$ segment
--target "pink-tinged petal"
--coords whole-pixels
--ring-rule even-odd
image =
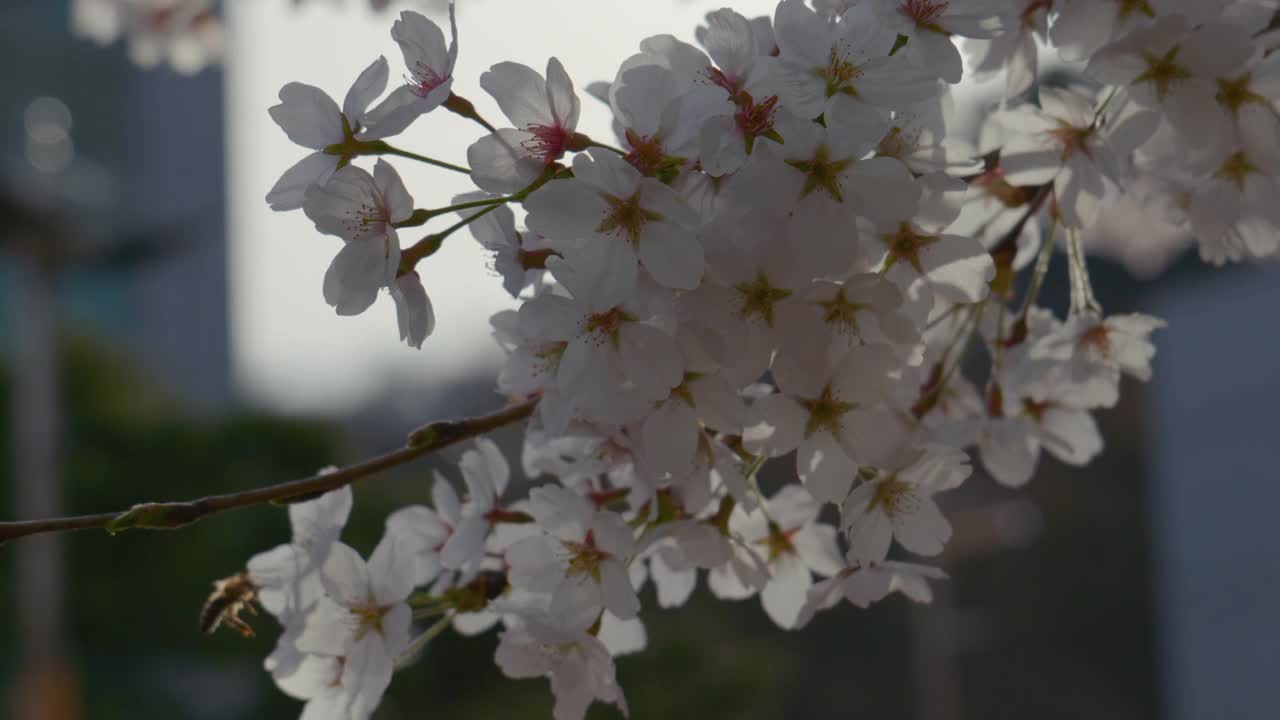
[[[543,536],[535,536],[519,541],[507,550],[505,558],[510,567],[509,580],[513,586],[535,592],[550,592],[556,588],[564,578],[564,569],[548,539]]]
[[[741,78],[751,66],[756,57],[756,50],[750,21],[740,14],[727,8],[709,12],[706,17],[707,31],[700,36],[700,40],[717,66],[729,76]]]
[[[972,238],[955,235],[942,235],[920,253],[919,257],[927,278],[938,296],[951,303],[974,303],[984,298],[989,290],[989,283],[995,276],[994,262],[982,243]]]
[[[277,672],[275,668],[269,667],[277,686],[285,693],[296,699],[305,700],[318,697],[330,690],[335,680],[341,676],[343,662],[340,657],[309,654],[300,654],[292,665],[291,672]],[[280,650],[279,647],[272,657],[276,657]]]
[[[470,570],[483,558],[485,541],[490,527],[489,521],[479,516],[472,516],[464,519],[458,526],[441,549],[440,558],[442,564],[445,568]]]
[[[767,502],[768,518],[776,523],[786,532],[809,524],[816,520],[820,510],[820,503],[804,488],[794,483],[785,486]]]
[[[384,537],[375,548],[368,561],[368,570],[370,586],[374,598],[381,607],[404,602],[413,588],[413,573],[416,562],[414,550],[409,543],[402,542],[396,535],[392,534]]]
[[[304,206],[308,188],[325,184],[337,168],[338,157],[321,152],[315,152],[306,156],[286,171],[267,194],[266,199],[273,211],[284,211],[300,209]]]
[[[654,327],[640,323],[627,323],[621,331],[621,343],[619,354],[623,369],[629,379],[636,383],[643,390],[653,391],[655,399],[661,397],[680,383],[683,376],[683,359],[671,336]]]
[[[461,507],[456,493],[451,483],[441,475],[436,474],[432,489],[432,498],[435,509],[442,520],[448,523],[456,523],[461,515]]]
[[[1034,472],[1039,456],[1039,443],[1028,433],[1024,423],[1013,418],[993,419],[984,437],[979,442],[980,457],[984,466],[997,482],[1008,487],[1019,487],[1027,483]]]
[[[600,511],[595,513],[592,524],[592,529],[596,544],[601,550],[619,559],[630,558],[635,552],[635,545],[633,531],[617,513],[606,511]]]
[[[654,582],[659,606],[663,608],[670,608],[679,607],[686,603],[697,585],[697,570],[694,566],[683,570],[676,570],[669,567],[661,558],[661,553],[654,556],[650,564],[650,569]]]
[[[312,86],[294,82],[286,85],[278,92],[281,103],[270,108],[268,112],[272,118],[296,144],[319,151],[329,145],[343,141],[343,127],[338,106],[324,91]]]
[[[611,613],[605,612],[601,617],[601,622],[597,637],[605,648],[610,656],[615,657],[642,652],[647,646],[647,634],[644,624],[640,619],[620,620]]]
[[[847,555],[850,561],[862,566],[883,561],[887,555],[893,536],[893,527],[888,517],[878,509],[871,509],[848,522],[848,533],[849,547]]]
[[[319,600],[316,605],[307,615],[301,630],[294,643],[299,652],[336,656],[345,655],[348,651],[354,628],[349,608],[326,597]]]
[[[963,62],[959,51],[949,35],[926,30],[914,33],[907,48],[919,60],[922,66],[937,74],[948,83],[956,84],[961,81],[963,73]]]
[[[476,477],[485,477],[491,486],[494,498],[500,497],[504,493],[508,483],[510,474],[510,468],[505,456],[497,444],[487,438],[478,438],[474,450],[464,454],[460,466],[465,477],[470,474]]]
[[[640,603],[636,593],[632,586],[625,567],[621,562],[614,560],[606,560],[600,564],[600,579],[602,596],[605,608],[619,618],[624,620],[636,617],[640,608]]]
[[[678,290],[692,290],[701,282],[704,269],[704,256],[702,248],[693,234],[665,223],[643,230],[638,245],[638,256],[645,269],[656,282],[665,287]]]
[[[655,471],[670,474],[675,477],[683,477],[693,470],[694,455],[696,451],[699,437],[698,419],[694,409],[678,397],[673,396],[647,417],[642,427],[642,438],[646,455],[651,459]]]
[[[532,125],[552,126],[555,122],[549,106],[546,80],[535,70],[517,62],[500,62],[481,75],[479,84],[496,102],[514,127],[523,130]]]
[[[345,97],[342,109],[345,116],[353,123],[360,122],[365,112],[375,99],[384,92],[389,78],[389,66],[385,57],[381,56],[361,72]]]
[[[822,576],[833,576],[844,567],[844,561],[841,556],[834,526],[822,524],[812,524],[802,528],[792,536],[792,542],[800,558],[811,571]]]
[[[819,502],[839,503],[849,493],[859,466],[835,440],[829,432],[821,431],[801,442],[797,454],[797,472],[805,487]]]
[[[315,499],[306,502],[289,504],[288,511],[292,533],[292,541],[296,544],[309,548],[317,543],[326,544],[337,539],[337,535],[345,525],[352,509],[353,497],[350,486],[345,486],[326,493]]]
[[[323,292],[326,302],[335,308],[339,315],[358,315],[373,304],[379,290],[383,285],[385,275],[386,253],[376,242],[359,241],[345,244],[336,256],[326,272],[323,285]]]
[[[433,307],[417,272],[413,271],[399,277],[391,286],[391,294],[396,306],[400,338],[412,347],[419,348],[428,336],[433,332],[435,321]]]
[[[451,90],[452,78],[450,78],[424,96],[419,94],[420,90],[416,86],[402,85],[392,90],[385,99],[366,113],[365,120],[368,126],[360,137],[368,140],[381,139],[397,135],[404,131],[420,116],[434,109],[444,102]]]
[[[406,66],[417,80],[428,71],[441,78],[451,77],[456,51],[451,45],[446,45],[443,32],[437,24],[419,13],[412,11],[403,11],[391,28],[391,37],[401,48]]]
[[[952,534],[952,527],[931,499],[922,499],[916,512],[900,518],[895,518],[894,527],[894,535],[897,540],[906,550],[919,555],[933,556],[940,553]]]
[[[380,193],[380,198],[391,222],[401,222],[408,219],[414,210],[414,202],[398,173],[392,165],[380,157],[375,164],[373,175],[375,186]]]
[[[574,90],[573,83],[558,58],[553,57],[548,60],[546,80],[546,89],[547,99],[552,114],[560,126],[571,133],[576,127],[578,122],[580,110],[580,102]]]
[[[549,673],[551,669],[551,655],[543,651],[539,643],[534,643],[524,630],[506,630],[501,634],[494,661],[508,678],[517,679],[539,678]]]
[[[1054,456],[1065,463],[1078,466],[1086,465],[1102,450],[1103,441],[1095,420],[1089,411],[1064,408],[1052,408],[1044,414],[1043,428],[1043,444]]]
[[[471,179],[477,186],[490,193],[502,195],[518,192],[533,183],[545,171],[545,163],[531,155],[523,146],[535,138],[531,133],[522,129],[507,128],[483,137],[467,148],[467,160],[471,170]],[[562,183],[552,183],[543,189],[556,186]]]
[[[333,545],[321,571],[321,580],[328,595],[340,604],[349,607],[364,604],[369,600],[372,588],[369,570],[363,558],[353,549],[344,543],[338,542]]]
[[[786,629],[793,629],[796,625],[808,591],[814,582],[809,571],[795,554],[784,553],[770,565],[771,577],[761,593],[762,604],[767,615],[780,627]]]
[[[342,684],[351,695],[348,699],[350,704],[346,709],[348,718],[368,717],[379,704],[392,678],[396,657],[388,652],[388,648],[378,633],[369,633],[355,643],[346,655]]]
[[[526,222],[530,230],[551,239],[554,247],[561,248],[564,243],[591,238],[606,217],[607,208],[604,201],[591,185],[574,178],[551,182],[531,194],[525,202],[525,207],[528,212]]]

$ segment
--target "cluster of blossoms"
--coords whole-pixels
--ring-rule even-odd
[[[609,81],[586,89],[613,110],[616,148],[579,131],[579,93],[558,59],[539,70],[506,61],[479,77],[510,124],[494,128],[453,88],[458,32],[407,11],[392,26],[408,81],[386,93],[390,64],[380,57],[360,74],[340,105],[315,86],[287,84],[271,114],[292,140],[312,151],[284,174],[267,199],[275,210],[303,210],[319,231],[344,241],[323,281],[323,296],[340,314],[362,313],[385,288],[396,303],[401,338],[417,347],[433,332],[434,314],[416,268],[457,230],[469,226],[518,306],[490,320],[508,360],[496,383],[507,397],[537,400],[521,452],[525,475],[551,479],[520,499],[506,498],[509,464],[495,445],[482,437],[460,459],[464,496],[448,476],[435,477],[431,505],[398,510],[368,561],[337,539],[352,504],[349,488],[291,507],[293,541],[251,560],[248,575],[285,630],[266,665],[283,690],[308,702],[304,717],[368,718],[391,679],[439,631],[475,634],[500,625],[496,662],[511,678],[549,677],[558,720],[581,718],[594,700],[626,707],[613,658],[645,647],[639,591],[651,582],[664,609],[685,603],[702,577],[712,595],[731,601],[758,596],[766,614],[783,629],[799,628],[843,599],[862,608],[896,591],[925,602],[942,570],[910,560],[941,554],[953,531],[934,498],[970,476],[970,449],[997,483],[1019,487],[1032,477],[1043,450],[1071,465],[1087,465],[1103,447],[1092,411],[1116,404],[1122,375],[1148,379],[1156,317],[1103,314],[1093,294],[1080,238],[1102,209],[1125,195],[1188,226],[1210,262],[1259,258],[1278,253],[1280,145],[1274,0],[814,0],[783,0],[772,17],[749,19],[727,8],[709,13],[694,46],[667,35],[647,38]],[[462,169],[396,148],[386,140],[441,107],[484,126]],[[974,142],[951,133],[951,89],[962,77],[962,49],[980,73],[1007,72],[1006,99]],[[411,158],[468,173],[478,190],[438,209],[418,209],[393,166],[380,156]],[[1035,304],[1058,247],[1071,284],[1070,312],[1063,319]],[[1040,86],[1036,44],[1048,42],[1082,73],[1078,87]],[[766,495],[755,478],[764,462],[793,457],[795,480]],[[403,247],[399,234],[439,217],[454,224]],[[986,357],[981,378],[959,371],[976,338]],[[416,638],[413,623],[440,618]]]

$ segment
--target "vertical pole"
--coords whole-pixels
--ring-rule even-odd
[[[40,241],[53,242],[54,238],[32,238],[37,242],[16,244],[14,254],[16,269],[11,307],[14,349],[12,361],[12,421],[14,444],[15,514],[23,519],[62,515],[62,496],[58,462],[61,404],[57,345],[56,266],[39,254]],[[73,720],[79,716],[74,676],[66,658],[64,632],[66,587],[62,536],[56,533],[25,538],[14,542],[16,573],[14,584],[17,615],[15,625],[20,642],[16,712],[16,720]]]

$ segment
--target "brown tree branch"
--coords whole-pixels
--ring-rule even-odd
[[[102,528],[113,534],[128,529],[176,529],[221,512],[271,503],[286,504],[307,500],[387,469],[399,466],[458,442],[528,418],[536,405],[538,398],[532,398],[491,414],[459,420],[433,422],[412,431],[403,447],[337,470],[283,483],[241,492],[210,496],[188,501],[138,504],[125,511],[27,521],[0,522],[0,544],[29,535],[87,529]]]

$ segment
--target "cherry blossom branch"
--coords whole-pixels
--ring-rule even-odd
[[[402,465],[466,439],[527,419],[536,405],[538,398],[531,398],[493,413],[460,420],[436,421],[423,426],[410,433],[403,447],[331,472],[324,472],[305,478],[240,492],[209,496],[189,501],[138,504],[125,511],[27,521],[0,522],[0,544],[25,536],[85,529],[104,529],[113,534],[128,529],[178,529],[218,513],[266,504],[286,504],[307,500],[391,468]]]
[[[462,210],[493,205],[501,205],[516,199],[516,195],[511,195],[483,199],[451,205],[434,209],[416,208],[408,219],[400,222],[393,223],[394,228],[402,228],[420,226],[425,224],[432,218],[445,214]]]
[[[468,175],[472,172],[467,168],[421,155],[392,146],[380,140],[363,144],[367,146],[361,154],[379,155],[388,154],[418,161],[437,167]]]

